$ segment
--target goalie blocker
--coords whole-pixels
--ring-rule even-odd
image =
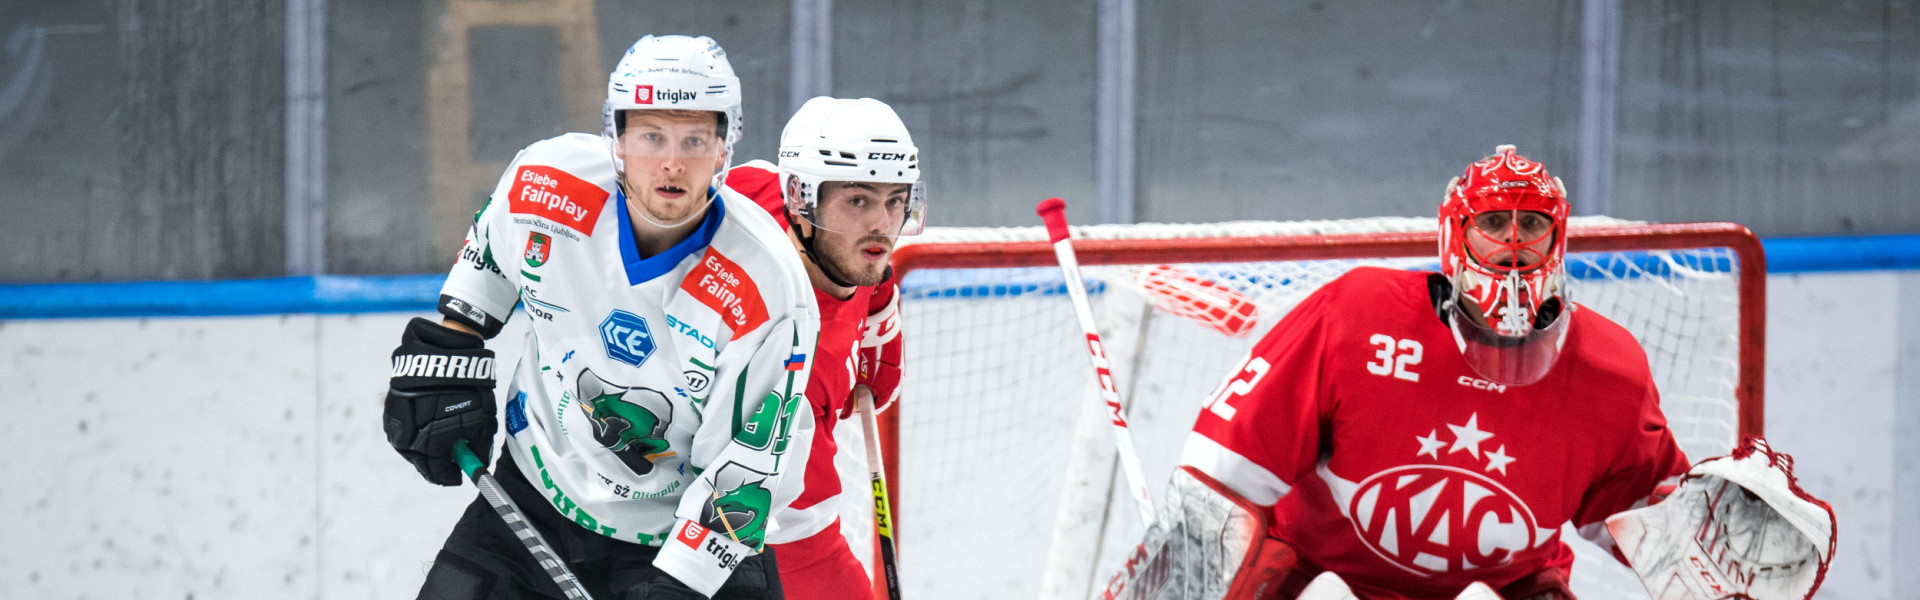
[[[1248,501],[1213,478],[1187,465],[1174,470],[1165,500],[1141,544],[1097,598],[1103,600],[1258,598],[1277,590],[1298,561],[1289,547],[1266,536],[1270,510]],[[1293,597],[1306,583],[1302,581],[1285,597]]]

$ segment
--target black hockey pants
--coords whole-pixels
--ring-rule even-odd
[[[589,531],[562,517],[520,471],[504,447],[493,471],[496,479],[596,600],[699,600],[703,598],[672,581],[671,591],[662,592],[660,586],[672,577],[652,566],[658,548],[619,541]],[[564,595],[484,499],[476,497],[452,530],[417,596],[421,600],[564,600]],[[771,545],[761,554],[744,560],[713,600],[779,600],[783,599]]]

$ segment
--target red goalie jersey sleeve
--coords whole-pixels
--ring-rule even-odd
[[[1338,281],[1306,298],[1267,333],[1204,403],[1191,438],[1184,451],[1182,462],[1198,468],[1257,505],[1272,505],[1303,477],[1310,477],[1319,453],[1328,413],[1321,394],[1320,365],[1324,350],[1324,321],[1328,302],[1339,294],[1328,292]]]
[[[1644,501],[1662,480],[1685,471],[1686,461],[1666,427],[1642,349],[1628,332],[1591,310],[1576,306],[1561,356],[1546,377],[1531,386],[1507,386],[1483,379],[1464,363],[1450,329],[1436,316],[1429,291],[1430,273],[1362,267],[1322,287],[1278,322],[1204,403],[1182,460],[1274,512],[1269,535],[1296,548],[1304,565],[1337,572],[1364,598],[1451,598],[1472,581],[1482,581],[1497,589],[1536,573],[1569,570],[1573,554],[1559,538],[1562,523],[1588,524]]]
[[[1583,535],[1605,548],[1611,549],[1613,542],[1604,529],[1604,520],[1611,515],[1657,502],[1665,497],[1690,467],[1690,461],[1679,449],[1660,409],[1658,396],[1650,383],[1640,401],[1640,408],[1635,430],[1625,433],[1619,452],[1607,469],[1590,486],[1573,521]],[[1627,353],[1620,353],[1610,357],[1618,360]]]

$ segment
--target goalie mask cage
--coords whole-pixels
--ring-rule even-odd
[[[1042,227],[1019,228],[934,228],[899,247],[893,260],[901,286],[905,354],[899,406],[880,415],[906,595],[919,600],[955,598],[1089,598],[1105,581],[1145,532],[1127,496],[1064,281]],[[1076,250],[1148,481],[1159,498],[1203,400],[1269,328],[1317,287],[1360,264],[1437,271],[1436,225],[1432,217],[1309,222],[1241,222],[1195,225],[1102,225],[1073,227]],[[1691,459],[1726,454],[1743,434],[1761,434],[1765,288],[1763,250],[1751,231],[1731,223],[1648,224],[1578,216],[1571,221],[1568,260],[1570,299],[1628,328],[1645,349],[1671,428]],[[1236,292],[1258,304],[1257,324],[1242,338],[1154,306],[1140,275],[1162,265]],[[1588,598],[1645,596],[1630,572],[1567,528],[1561,537],[1576,548],[1575,590]],[[1366,306],[1354,306],[1351,318],[1366,318]]]

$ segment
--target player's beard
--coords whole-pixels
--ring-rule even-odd
[[[895,240],[887,236],[871,235],[853,238],[848,234],[839,234],[816,228],[813,257],[820,268],[839,282],[861,287],[877,285],[884,279]],[[875,261],[865,260],[862,248],[876,243],[885,248],[885,254]],[[838,243],[850,239],[850,243]]]
[[[705,158],[701,159],[681,159],[687,163],[681,169],[665,170],[653,159],[629,159],[624,179],[626,192],[636,216],[657,227],[676,228],[699,218],[708,206],[717,168],[725,158]]]

